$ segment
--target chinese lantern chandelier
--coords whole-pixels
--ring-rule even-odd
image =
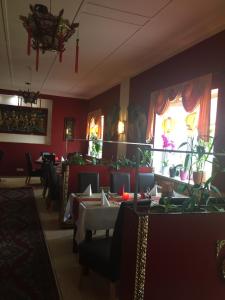
[[[30,12],[27,17],[21,15],[20,18],[23,22],[23,25],[26,30],[28,34],[27,49],[27,54],[30,55],[31,51],[31,46],[36,52],[36,71],[38,71],[39,61],[39,50],[43,53],[46,51],[51,51],[58,52],[59,56],[59,61],[62,62],[62,56],[65,49],[65,44],[74,33],[79,26],[79,23],[72,22],[71,25],[68,20],[63,18],[63,9],[60,11],[58,17],[51,14],[46,6],[39,4],[33,5],[35,6],[30,5],[31,14]],[[78,72],[78,65],[79,43],[79,39],[77,36],[76,43],[75,70],[75,72]]]
[[[25,91],[19,91],[18,95],[21,99],[22,97],[23,102],[26,104],[28,103],[32,105],[33,104],[37,104],[37,100],[39,99],[40,94],[39,90],[38,92],[33,92],[29,90],[29,88],[30,82],[27,82],[25,83],[28,87],[27,91],[23,90]]]

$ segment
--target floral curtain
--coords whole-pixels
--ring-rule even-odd
[[[146,136],[146,140],[150,142],[153,137],[154,129],[155,114],[161,115],[165,113],[169,106],[171,101],[178,97],[182,97],[182,101],[184,109],[188,112],[193,112],[197,105],[200,105],[200,111],[198,125],[198,136],[204,140],[208,140],[209,134],[210,116],[211,90],[211,86],[212,76],[213,75],[209,74],[204,76],[167,88],[153,92],[151,95],[149,106],[148,121],[147,131]]]
[[[99,139],[102,139],[102,131],[101,118],[102,114],[101,109],[99,109],[92,112],[88,113],[87,121],[86,138],[87,139],[88,139],[93,135]]]

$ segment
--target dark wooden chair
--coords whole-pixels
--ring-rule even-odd
[[[60,192],[59,176],[57,175],[55,166],[54,166],[53,162],[49,162],[48,167],[48,189],[47,202],[49,206],[50,209],[50,207],[55,210],[59,209]]]
[[[133,207],[133,201],[129,201],[127,202],[122,202],[119,210],[112,237],[108,237],[91,239],[87,239],[80,244],[78,249],[79,253],[79,262],[82,267],[80,280],[79,284],[81,288],[81,281],[83,275],[88,274],[89,269],[110,280],[111,284],[112,284],[119,280],[120,276],[120,272],[122,243],[122,237],[124,217],[125,208],[129,207]],[[139,200],[137,204],[138,208],[144,209],[148,209],[150,205],[151,201],[149,200]]]
[[[4,151],[2,150],[0,150],[0,163],[3,158],[4,156]],[[1,177],[0,180],[1,182]]]
[[[139,173],[138,176],[138,192],[146,192],[149,187],[151,190],[154,186],[155,182],[155,178],[154,173]]]
[[[99,173],[91,172],[85,172],[81,173],[78,173],[79,193],[83,193],[85,189],[86,189],[89,184],[91,184],[92,192],[95,193],[99,192]]]
[[[43,173],[41,168],[37,169],[33,168],[32,156],[31,155],[28,151],[27,153],[26,151],[25,156],[27,167],[27,176],[25,182],[27,184],[29,184],[30,183],[31,177],[40,177],[41,182],[42,180],[42,175]]]
[[[110,174],[110,190],[112,193],[116,193],[120,192],[123,187],[125,192],[130,192],[130,174],[128,173],[116,172],[114,172]]]

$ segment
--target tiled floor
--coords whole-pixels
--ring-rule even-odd
[[[109,282],[93,273],[90,273],[89,276],[83,278],[83,285],[81,290],[78,289],[78,282],[80,269],[79,268],[78,257],[72,251],[72,229],[60,229],[58,223],[58,214],[55,212],[48,212],[45,207],[45,203],[41,196],[41,186],[35,177],[31,182],[35,195],[42,225],[48,246],[53,268],[55,273],[59,288],[61,290],[62,298],[64,300],[105,300],[109,299]],[[19,187],[24,186],[25,178],[1,178],[0,187]]]

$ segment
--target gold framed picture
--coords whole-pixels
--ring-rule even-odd
[[[75,122],[74,118],[66,117],[64,120],[64,140],[71,141],[74,139],[74,128]]]

